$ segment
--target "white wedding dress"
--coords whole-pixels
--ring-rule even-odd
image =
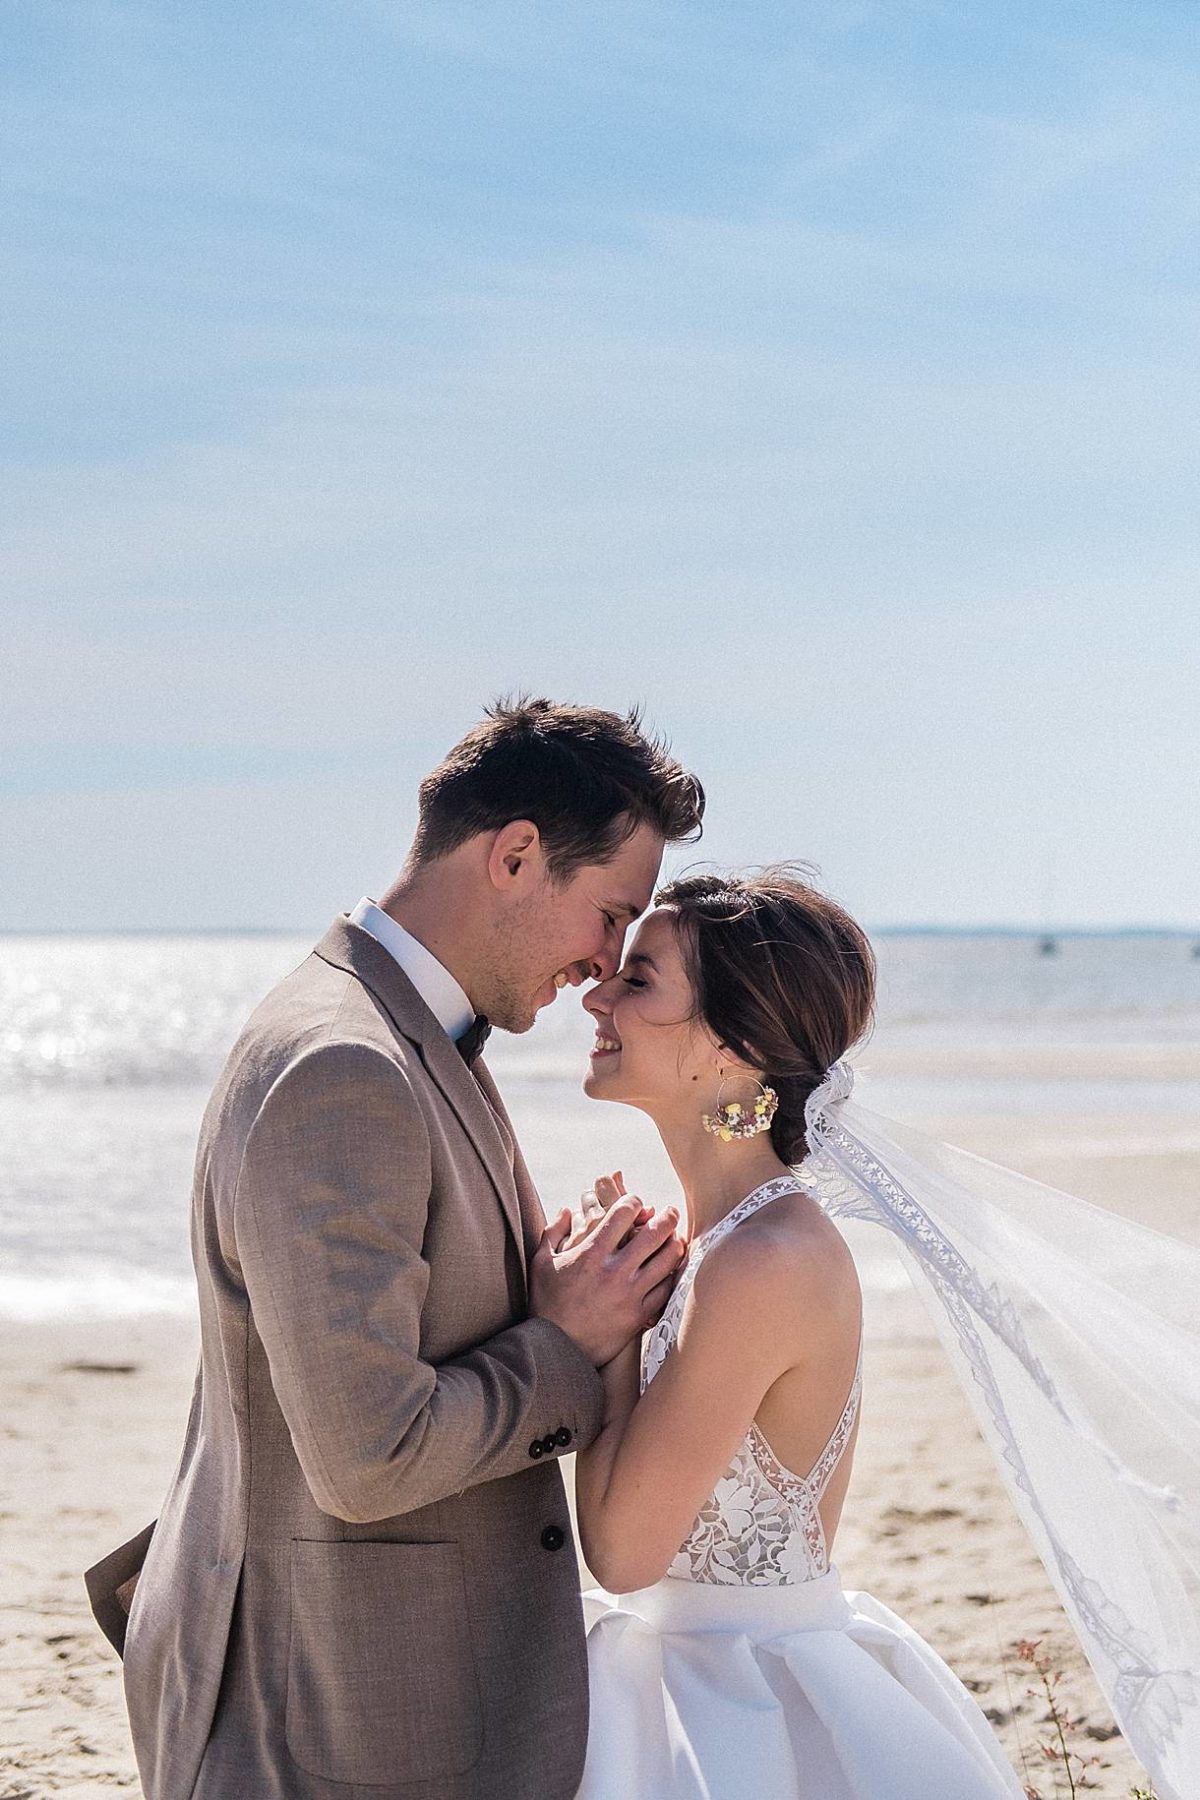
[[[591,1713],[587,1761],[578,1800],[1022,1800],[1023,1790],[982,1713],[960,1681],[915,1631],[868,1594],[843,1591],[836,1566],[830,1565],[818,1505],[853,1433],[861,1389],[860,1361],[846,1405],[825,1449],[806,1477],[784,1469],[754,1423],[662,1581],[625,1596],[586,1593]],[[643,1351],[642,1388],[652,1380],[674,1345],[684,1304],[704,1255],[746,1218],[784,1192],[804,1191],[795,1177],[779,1177],[758,1188],[694,1243],[685,1272]]]

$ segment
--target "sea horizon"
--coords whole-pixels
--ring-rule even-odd
[[[305,958],[318,934],[300,929],[0,932],[0,1319],[191,1310],[194,1300],[186,1224],[196,1137],[211,1086],[247,1017],[267,990]],[[1200,966],[1195,935],[1181,930],[924,927],[875,931],[880,973],[877,1029],[854,1057],[878,1110],[951,1138],[985,1129],[1029,1152],[1048,1143],[1086,1169],[1135,1145],[1190,1155],[1200,1147]],[[548,1008],[529,1034],[494,1036],[488,1053],[540,1190],[554,1205],[575,1201],[597,1169],[622,1167],[641,1191],[660,1200],[674,1193],[675,1178],[649,1120],[627,1108],[596,1105],[582,1091],[594,1024],[574,995]],[[898,1281],[891,1259],[868,1241],[860,1265],[865,1287],[886,1301]]]
[[[1123,937],[1168,937],[1200,940],[1200,921],[1193,925],[1134,922],[1118,924],[993,922],[956,924],[938,923],[872,923],[866,920],[862,927],[872,936],[1116,938]],[[230,938],[247,937],[270,938],[320,937],[329,925],[252,925],[0,926],[0,938],[174,938],[187,937]]]

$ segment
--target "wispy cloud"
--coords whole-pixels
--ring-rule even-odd
[[[27,9],[27,53],[10,63],[2,142],[15,193],[4,469],[8,520],[0,560],[10,612],[0,749],[9,755],[9,830],[34,831],[31,796],[84,793],[111,833],[189,812],[210,831],[221,792],[329,794],[343,777],[405,783],[497,687],[520,682],[650,705],[707,762],[717,827],[745,854],[830,847],[876,915],[1012,912],[1069,793],[1079,837],[1073,906],[1086,909],[1123,833],[1139,847],[1104,907],[1184,913],[1189,889],[1166,844],[1194,748],[1183,682],[1196,584],[1195,123],[1185,80],[1196,59],[1168,8],[1134,22],[1020,5],[766,8],[387,5],[361,1],[185,17],[155,4]]]

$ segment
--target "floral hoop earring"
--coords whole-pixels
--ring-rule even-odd
[[[752,1077],[760,1092],[749,1110],[742,1102],[734,1100],[722,1105],[721,1095],[725,1087],[735,1077],[725,1077],[718,1090],[716,1105],[712,1114],[703,1113],[701,1123],[706,1131],[726,1142],[754,1137],[769,1129],[779,1106],[778,1095],[772,1087]]]

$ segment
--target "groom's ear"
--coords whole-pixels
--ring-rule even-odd
[[[531,820],[517,820],[509,823],[495,833],[487,860],[488,873],[493,885],[500,890],[508,889],[520,878],[523,871],[542,862],[541,838],[538,828]]]

